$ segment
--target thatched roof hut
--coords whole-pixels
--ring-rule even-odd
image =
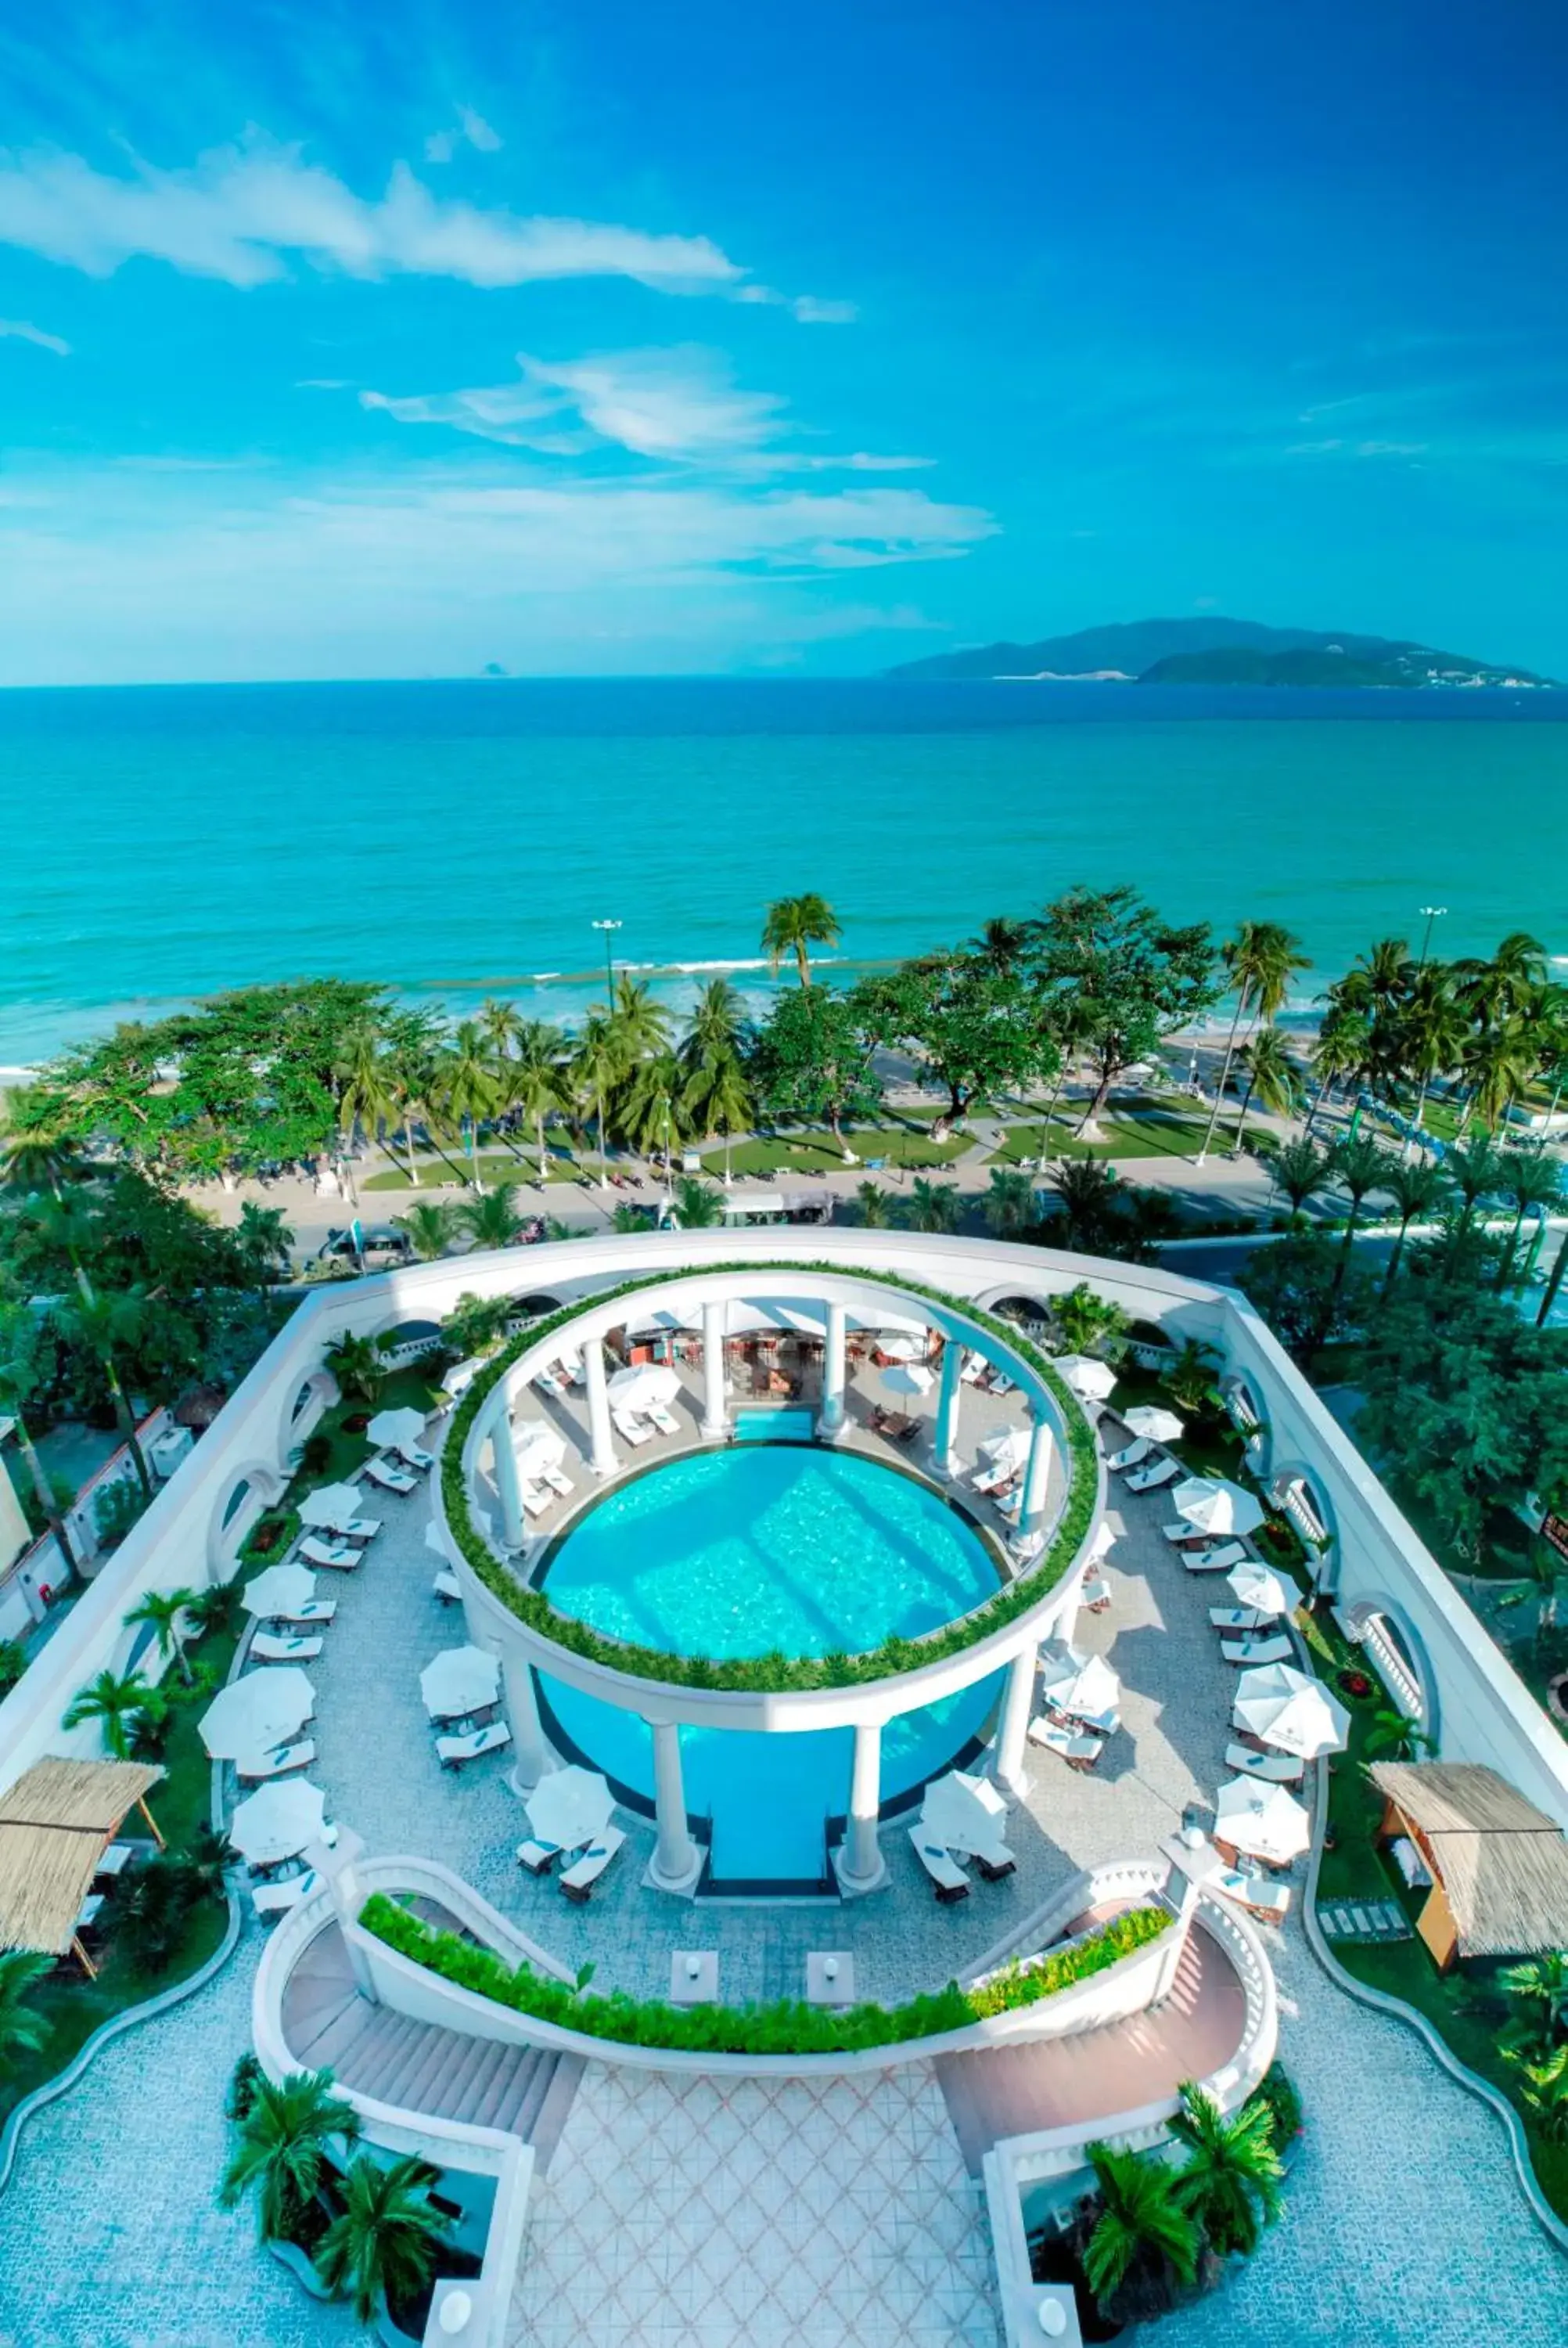
[[[164,1773],[159,1766],[131,1762],[93,1761],[52,1757],[35,1765],[0,1797],[0,1947],[62,1954],[75,1944],[77,1919],[105,1851],[129,1811],[140,1804]]]
[[[1441,1966],[1454,1958],[1522,1956],[1568,1950],[1568,1840],[1560,1826],[1493,1770],[1480,1764],[1374,1764],[1368,1774],[1387,1804],[1383,1824],[1385,1835],[1407,1834],[1419,1849],[1433,1878],[1433,1888],[1417,1923],[1421,1936]]]

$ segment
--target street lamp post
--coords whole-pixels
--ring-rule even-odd
[[[1434,923],[1437,919],[1445,917],[1448,911],[1446,907],[1427,905],[1419,909],[1426,923],[1418,971],[1423,969],[1428,959]]]
[[[607,1007],[614,1009],[613,990],[612,938],[623,924],[620,920],[591,920],[590,926],[596,931],[603,933],[609,1002]]]

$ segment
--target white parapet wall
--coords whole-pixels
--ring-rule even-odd
[[[1042,1305],[1084,1281],[1178,1343],[1193,1337],[1214,1348],[1221,1369],[1245,1380],[1264,1428],[1251,1456],[1270,1480],[1301,1477],[1332,1539],[1323,1572],[1343,1614],[1391,1626],[1408,1652],[1444,1758],[1488,1762],[1549,1814],[1568,1825],[1568,1749],[1363,1460],[1245,1298],[1173,1272],[1012,1244],[905,1233],[776,1227],[753,1231],[622,1235],[472,1255],[335,1285],[307,1298],[0,1707],[0,1788],[46,1753],[97,1751],[97,1729],[62,1730],[61,1717],[75,1693],[101,1669],[122,1667],[134,1638],[122,1617],[148,1591],[204,1584],[232,1573],[241,1540],[258,1511],[282,1496],[293,1451],[332,1393],[323,1355],[340,1334],[378,1335],[440,1320],[464,1294],[582,1300],[628,1279],[749,1264],[800,1266],[877,1272],[989,1308],[1015,1296]]]

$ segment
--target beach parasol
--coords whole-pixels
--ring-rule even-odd
[[[421,1694],[427,1712],[435,1719],[457,1718],[495,1703],[499,1691],[500,1663],[495,1655],[470,1644],[441,1652],[420,1673]]]
[[[1250,1778],[1234,1778],[1221,1787],[1216,1804],[1215,1838],[1245,1854],[1276,1864],[1286,1864],[1308,1848],[1312,1835],[1308,1812],[1283,1786],[1264,1784]]]
[[[1059,1358],[1051,1365],[1080,1399],[1104,1401],[1114,1391],[1117,1381],[1115,1373],[1108,1363],[1095,1357],[1080,1354],[1070,1354]]]
[[[1257,1560],[1246,1560],[1227,1575],[1228,1585],[1241,1605],[1261,1614],[1277,1616],[1289,1611],[1293,1597],[1277,1574]]]
[[[1008,1805],[992,1781],[956,1769],[927,1784],[925,1789],[920,1820],[921,1829],[946,1848],[988,1856],[1004,1843]]]
[[[322,1487],[303,1498],[300,1504],[299,1513],[302,1523],[313,1529],[343,1529],[358,1517],[364,1504],[363,1493],[357,1485],[341,1482]]]
[[[310,1843],[324,1840],[327,1832],[324,1818],[325,1795],[320,1788],[301,1778],[285,1778],[265,1785],[237,1806],[229,1825],[228,1840],[252,1866],[274,1866],[302,1852]]]
[[[601,1834],[612,1816],[616,1802],[604,1775],[572,1764],[542,1777],[523,1804],[535,1835],[542,1841],[570,1851]]]
[[[680,1395],[682,1385],[678,1374],[670,1366],[645,1363],[622,1368],[609,1378],[607,1392],[617,1407],[633,1412],[668,1404]]]
[[[246,1673],[220,1692],[198,1725],[208,1755],[216,1759],[234,1759],[261,1752],[294,1735],[314,1709],[314,1690],[303,1671],[292,1665],[261,1669]]]
[[[1123,1423],[1135,1437],[1155,1443],[1169,1443],[1179,1439],[1184,1432],[1184,1421],[1173,1412],[1155,1405],[1136,1405],[1120,1414]]]
[[[1225,1536],[1245,1535],[1255,1530],[1264,1520],[1265,1511],[1256,1496],[1226,1478],[1190,1477],[1175,1486],[1171,1497],[1177,1514],[1198,1531]]]
[[[383,1410],[371,1419],[366,1431],[369,1440],[376,1446],[396,1449],[418,1445],[425,1427],[425,1416],[410,1406]]]
[[[1233,1712],[1234,1724],[1279,1749],[1306,1760],[1343,1747],[1348,1733],[1349,1715],[1318,1682],[1291,1666],[1278,1663],[1252,1668],[1242,1673]]]
[[[880,1371],[881,1381],[889,1391],[910,1395],[921,1395],[929,1391],[934,1383],[933,1374],[921,1364],[898,1362]]]
[[[1097,1721],[1113,1719],[1120,1703],[1120,1680],[1102,1655],[1083,1653],[1065,1642],[1043,1642],[1040,1650],[1042,1692],[1058,1709],[1080,1719]]]
[[[243,1587],[242,1602],[247,1612],[262,1619],[285,1616],[310,1603],[315,1596],[316,1574],[302,1564],[279,1564],[267,1569]]]

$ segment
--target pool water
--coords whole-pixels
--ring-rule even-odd
[[[890,1633],[914,1637],[982,1602],[999,1586],[996,1570],[973,1528],[933,1491],[897,1470],[852,1454],[760,1442],[745,1448],[686,1455],[616,1488],[570,1529],[548,1566],[545,1584],[553,1605],[606,1632],[690,1655],[866,1652]],[[846,1811],[854,1733],[847,1729],[767,1735],[684,1727],[682,1741],[688,1812],[711,1825],[710,1889],[815,1888],[825,1882],[829,1826]],[[1000,1696],[999,1675],[887,1724],[882,1737],[883,1805],[912,1793],[973,1747]],[[557,1738],[608,1774],[620,1788],[651,1805],[654,1780],[650,1731],[642,1720],[540,1674],[540,1693]]]
[[[808,1443],[815,1439],[815,1414],[808,1407],[773,1406],[768,1408],[738,1410],[734,1416],[733,1433],[736,1443],[776,1442]]]
[[[548,1563],[543,1584],[554,1608],[607,1634],[688,1656],[727,1658],[779,1651],[794,1655],[866,1652],[892,1634],[915,1637],[969,1611],[996,1591],[999,1578],[988,1552],[967,1519],[922,1482],[859,1455],[794,1445],[755,1444],[687,1454],[615,1488],[569,1529]]]

